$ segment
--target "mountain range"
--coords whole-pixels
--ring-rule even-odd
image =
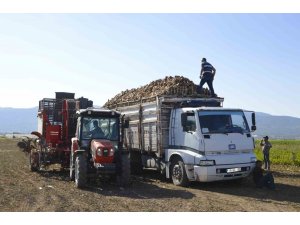
[[[258,112],[256,112],[256,118],[257,130],[253,133],[259,137],[260,137],[268,135],[270,137],[274,139],[300,139],[300,118],[293,117],[287,116],[276,116],[264,113]]]
[[[27,134],[32,132],[33,131],[37,130],[37,115],[38,107],[33,107],[35,108],[0,108],[0,133],[8,133],[17,132]]]
[[[257,129],[253,134],[258,138],[268,135],[271,139],[300,139],[300,118],[293,117],[287,116],[276,116],[260,112],[256,112],[256,119]],[[32,108],[0,108],[0,134],[11,133],[15,132],[27,134],[33,131],[37,130],[37,115],[38,107]]]

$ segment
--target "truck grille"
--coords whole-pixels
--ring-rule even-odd
[[[103,149],[103,156],[106,157],[108,156],[109,152],[109,150],[107,149]]]

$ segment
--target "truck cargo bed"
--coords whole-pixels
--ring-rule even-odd
[[[161,157],[164,153],[164,149],[169,147],[169,127],[171,110],[174,108],[189,107],[199,107],[203,106],[218,107],[222,107],[223,98],[210,98],[188,97],[166,96],[156,96],[155,98],[141,99],[139,102],[135,101],[129,102],[131,101],[122,102],[116,105],[110,105],[109,108],[114,109],[124,114],[126,119],[129,119],[129,128],[126,129],[125,134],[125,144],[130,150],[137,151],[141,151],[141,153],[150,154],[156,154],[157,157]]]

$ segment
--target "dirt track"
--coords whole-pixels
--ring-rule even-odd
[[[300,211],[300,168],[292,167],[273,166],[274,175],[277,189],[273,191],[255,188],[250,178],[240,183],[234,182],[192,183],[190,187],[186,188],[177,187],[167,181],[160,181],[157,174],[151,171],[147,172],[143,177],[133,176],[131,184],[127,189],[121,189],[112,182],[108,181],[94,183],[84,190],[75,189],[73,182],[68,181],[68,173],[57,171],[46,171],[39,173],[34,173],[29,171],[25,154],[18,150],[16,146],[17,140],[7,139],[0,138],[0,211],[4,212],[15,211],[89,211],[97,212],[102,211],[159,211],[163,212],[178,211],[230,211],[234,212],[239,211]]]

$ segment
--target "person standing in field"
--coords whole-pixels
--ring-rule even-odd
[[[269,138],[270,137],[267,136],[263,137],[263,138],[260,143],[260,146],[262,146],[262,148],[264,159],[264,168],[268,170],[270,170],[270,161],[269,157],[270,153],[270,149],[272,148],[272,144],[269,142]]]
[[[214,91],[213,84],[214,77],[216,73],[216,69],[208,62],[207,62],[206,58],[203,58],[201,67],[200,76],[201,80],[199,86],[199,91],[202,92],[202,88],[205,83],[207,83],[208,86],[211,94],[211,97],[217,97],[217,96]]]

